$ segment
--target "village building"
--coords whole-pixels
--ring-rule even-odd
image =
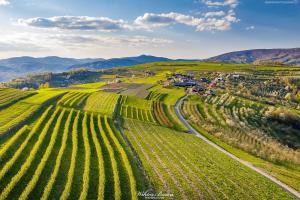
[[[144,76],[148,77],[151,76],[155,76],[155,73],[149,70],[147,70],[144,72]]]

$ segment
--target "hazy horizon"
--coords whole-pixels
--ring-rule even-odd
[[[53,57],[57,57],[73,59],[110,59],[119,58],[132,57],[136,57],[144,55],[146,56],[163,57],[165,56],[149,54],[140,53],[142,54],[131,55],[122,57],[100,57],[102,56],[96,57],[73,57],[54,55],[36,56],[24,55],[8,57],[3,57],[5,58],[0,57],[1,61],[3,59],[15,58],[20,57],[29,57],[38,58]],[[232,51],[228,52],[224,52],[217,55],[213,55],[209,57],[199,58],[194,58],[176,57],[167,57],[165,58],[174,59],[181,59],[194,60],[198,60],[207,59],[212,57],[217,56],[228,53],[234,52],[236,51]],[[300,47],[292,47],[290,48],[270,48],[273,49],[299,49]],[[235,50],[238,51],[256,50],[258,50],[259,49],[243,49],[239,50]]]

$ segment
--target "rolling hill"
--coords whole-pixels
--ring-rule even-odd
[[[206,61],[221,62],[231,63],[248,64],[252,63],[256,64],[267,63],[276,63],[276,62],[285,64],[290,65],[300,65],[300,48],[293,48],[291,49],[259,49],[240,51],[233,52],[227,53],[207,59]]]
[[[133,57],[115,58],[104,60],[93,62],[81,64],[77,65],[77,64],[70,67],[68,68],[71,69],[81,68],[92,69],[103,69],[115,67],[131,66],[139,64],[143,64],[149,62],[171,61],[173,60],[166,58],[162,57],[158,57],[147,55],[139,55],[141,56]]]
[[[85,59],[63,58],[54,56],[38,58],[30,57],[25,56],[27,57],[16,57],[5,59],[0,60],[0,82],[2,81],[6,81],[13,78],[20,76],[23,76],[30,73],[43,72],[47,71],[56,72],[61,72],[67,70],[68,67],[72,65],[85,63],[90,62],[98,61],[103,59]]]
[[[45,70],[58,71],[65,70],[70,66],[75,64],[79,64],[96,61],[103,60],[101,59],[84,59],[64,58],[53,56],[48,57],[37,58],[31,57],[16,57],[0,60],[0,65],[5,67],[10,68],[18,72],[29,71],[37,71],[35,70],[41,71]]]

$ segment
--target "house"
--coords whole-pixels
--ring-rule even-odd
[[[23,86],[22,91],[28,91],[30,89],[28,87],[24,87]]]
[[[123,82],[119,79],[114,79],[113,83],[120,83]]]
[[[167,81],[165,81],[161,83],[163,86],[163,87],[167,87],[171,86],[171,83]]]
[[[175,74],[175,79],[178,81],[183,82],[189,80],[189,77],[185,75],[179,74]]]
[[[144,74],[146,77],[153,76],[155,75],[155,73],[149,70],[146,70]]]
[[[239,79],[240,77],[240,75],[238,74],[232,74],[232,76],[231,77],[235,79]]]
[[[176,82],[175,81],[174,86],[181,87],[187,87],[196,86],[197,85],[195,81],[187,81],[185,82]]]
[[[212,96],[216,95],[216,92],[215,91],[210,89],[211,90],[207,90],[206,93],[206,94],[210,95],[214,95]]]
[[[211,82],[209,85],[209,87],[213,88],[217,86],[216,82]]]
[[[166,81],[168,81],[172,83],[176,82],[175,81],[175,79],[171,77],[170,77],[166,79],[168,80]]]
[[[224,79],[224,77],[220,76],[221,77],[217,77],[217,81],[223,81]]]
[[[206,78],[202,78],[201,77],[200,82],[207,83],[210,81]]]
[[[193,92],[198,93],[206,91],[205,90],[205,88],[201,86],[198,85],[198,86],[193,87],[192,90]]]
[[[192,72],[188,72],[187,77],[191,79],[195,78],[194,77],[194,74]]]
[[[187,75],[179,74],[174,74],[173,76],[176,78],[185,78],[186,76]]]

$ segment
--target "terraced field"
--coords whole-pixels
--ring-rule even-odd
[[[152,123],[156,123],[156,120],[153,114],[152,107],[152,101],[150,101],[139,98],[128,96],[121,96],[119,109],[119,115],[125,118],[137,119],[143,121]]]
[[[7,106],[15,103],[20,100],[30,96],[36,93],[32,92],[23,91],[14,89],[12,89],[8,88],[6,89],[2,89],[0,92],[0,109],[2,109]]]
[[[119,96],[118,94],[108,93],[101,92],[97,92],[92,94],[87,98],[83,109],[87,111],[89,111],[110,115],[113,113],[114,113],[116,106],[118,102]]]
[[[136,119],[145,122],[153,123],[172,128],[185,131],[186,129],[181,123],[178,119],[175,113],[174,106],[172,105],[168,105],[164,104],[160,101],[153,101],[154,97],[153,98],[154,93],[153,92],[149,94],[153,96],[148,98],[152,100],[145,100],[140,98],[128,96],[122,96],[120,100],[120,115],[125,118]]]
[[[164,104],[159,101],[154,101],[153,104],[153,112],[155,117],[160,125],[167,127],[176,129],[177,130],[181,130],[185,131],[186,129],[183,124],[179,121],[176,115],[175,110],[173,105],[168,105]]]
[[[0,199],[84,199],[137,199],[137,191],[136,174],[133,169],[137,168],[132,166],[132,159],[125,148],[121,137],[111,120],[107,117],[96,114],[90,114],[77,110],[60,107],[49,106],[32,128],[26,126],[13,136],[1,145],[0,155],[1,159],[0,166]]]
[[[15,128],[18,128],[20,123],[24,122],[34,114],[38,109],[42,107],[43,104],[61,94],[62,93],[56,92],[50,92],[48,93],[42,92],[40,93],[20,101],[4,109],[0,109],[0,135],[9,132]]]
[[[167,94],[162,93],[154,91],[150,91],[147,97],[146,98],[147,100],[151,100],[158,101],[162,100]]]
[[[181,133],[170,129],[142,122],[135,120],[129,119],[125,120],[124,131],[129,140],[138,154],[144,167],[149,175],[149,178],[157,191],[161,191],[165,194],[172,194],[178,199],[292,199],[294,198],[267,179],[231,159],[202,141],[195,138],[195,136]]]
[[[71,92],[67,94],[62,98],[58,101],[58,104],[63,106],[72,107],[78,107],[82,106],[85,101],[89,96],[90,95],[89,93],[81,92]]]

